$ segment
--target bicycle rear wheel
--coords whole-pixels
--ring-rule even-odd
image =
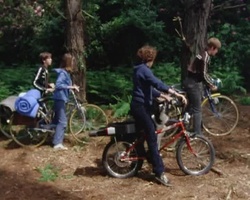
[[[48,132],[46,132],[35,130],[35,128],[36,124],[22,125],[24,124],[19,123],[18,124],[14,114],[11,118],[10,121],[10,128],[9,128],[12,139],[19,145],[23,147],[37,147],[43,144],[48,136]]]
[[[202,136],[197,135],[195,136],[190,138],[190,144],[191,150],[189,147],[185,139],[181,140],[177,147],[176,157],[177,161],[178,164],[180,168],[185,174],[192,175],[202,175],[208,172],[212,167],[214,163],[215,157],[215,152],[214,148],[212,144],[209,140]]]
[[[229,97],[221,95],[217,96],[212,96],[212,106],[214,106],[215,110],[213,113],[209,100],[206,98],[202,103],[202,121],[204,130],[208,133],[215,136],[222,136],[230,134],[234,129],[238,123],[239,117],[239,112],[237,107],[235,103]]]
[[[10,119],[1,118],[0,121],[0,132],[5,136],[8,138],[11,138],[11,136],[9,128],[10,126],[9,127]]]
[[[86,122],[85,127],[85,131],[98,130],[98,129],[106,127],[108,123],[108,118],[105,113],[99,106],[92,104],[86,104],[85,106],[84,104],[85,112]]]
[[[136,149],[134,148],[129,152],[126,153],[127,149],[130,148],[131,144],[127,142],[123,141],[117,141],[119,142],[110,141],[106,146],[103,152],[102,158],[102,162],[104,167],[109,175],[113,177],[120,178],[127,178],[135,175],[142,166],[143,162],[143,160],[136,159],[138,158],[138,154]]]

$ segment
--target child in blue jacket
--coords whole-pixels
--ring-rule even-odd
[[[68,101],[70,89],[74,89],[78,91],[79,91],[79,87],[75,85],[72,85],[72,81],[71,78],[70,73],[73,69],[73,65],[75,64],[74,59],[74,58],[71,54],[67,53],[63,56],[61,64],[61,68],[54,69],[55,72],[56,70],[57,75],[57,79],[55,85],[55,89],[53,97],[54,99],[54,107],[55,115],[53,121],[56,125],[56,128],[53,140],[54,149],[63,150],[67,150],[68,148],[63,145],[63,141],[66,127],[67,126],[66,107],[66,102]]]

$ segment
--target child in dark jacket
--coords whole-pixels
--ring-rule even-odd
[[[48,67],[51,66],[52,62],[52,54],[48,52],[41,52],[39,56],[41,60],[41,64],[38,69],[36,73],[35,77],[33,81],[33,86],[41,92],[42,96],[49,92],[53,92],[54,90],[54,85],[53,83],[49,83],[49,76]]]
[[[188,105],[187,110],[193,116],[194,132],[197,134],[202,134],[201,126],[202,126],[201,102],[202,100],[202,84],[204,84],[210,87],[212,91],[218,90],[217,89],[217,88],[214,84],[212,79],[208,73],[208,69],[210,61],[211,56],[215,56],[220,48],[221,48],[221,42],[216,38],[210,38],[208,41],[207,46],[204,50],[197,55],[196,56],[193,62],[188,67],[188,73],[186,78],[184,81],[184,87],[187,93],[187,97],[189,101]]]
[[[186,100],[184,96],[179,94],[172,89],[157,78],[155,77],[150,69],[154,62],[157,53],[156,49],[150,46],[146,45],[141,48],[137,51],[137,55],[142,63],[134,67],[133,78],[133,89],[131,105],[131,113],[135,119],[135,123],[137,131],[142,130],[146,135],[146,139],[148,146],[151,158],[152,158],[153,172],[155,175],[156,180],[168,187],[170,184],[168,179],[164,173],[164,165],[161,157],[158,151],[157,136],[155,133],[155,125],[151,116],[151,112],[152,102],[153,98],[161,97],[167,100],[170,100],[168,95],[163,93],[169,93],[181,98],[185,104]],[[142,154],[146,153],[143,145],[140,148]]]

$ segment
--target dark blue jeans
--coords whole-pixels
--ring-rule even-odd
[[[202,116],[201,111],[202,90],[202,83],[200,82],[195,81],[193,78],[186,78],[184,82],[184,86],[185,90],[187,93],[188,102],[187,111],[188,112],[193,116],[193,120],[194,132],[197,134],[202,134],[201,129]]]
[[[65,102],[61,100],[55,100],[54,103],[54,107],[55,115],[53,120],[54,121],[52,122],[56,124],[56,128],[55,133],[53,139],[53,144],[56,145],[61,143],[62,144],[63,142],[65,131],[67,125],[66,108]]]
[[[142,103],[132,102],[131,105],[131,113],[135,119],[135,123],[137,132],[142,129],[146,136],[146,139],[151,156],[153,168],[153,174],[154,172],[156,176],[159,176],[163,171],[164,173],[164,165],[161,157],[159,154],[157,140],[157,136],[155,132],[155,126],[151,116],[150,108],[145,107]]]

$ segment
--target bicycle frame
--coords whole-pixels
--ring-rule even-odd
[[[71,89],[70,91],[73,97],[75,106],[79,109],[81,108],[81,105],[77,99],[75,92]]]
[[[177,127],[181,128],[181,130],[173,136],[171,140],[162,145],[159,151],[161,151],[171,144],[178,140],[182,137],[186,137],[185,138],[189,151],[193,154],[195,154],[190,144],[190,141],[188,133],[185,128],[185,126],[183,120],[178,120],[173,124],[168,126],[164,126],[162,129],[156,130],[156,134],[161,134]],[[126,150],[125,154],[120,157],[121,161],[129,161],[142,160],[147,159],[144,157],[128,157],[128,155],[131,151],[131,150],[135,149],[137,145],[144,142],[146,135],[145,137],[145,134],[142,136],[136,141]]]
[[[211,94],[211,92],[209,88],[205,87],[204,90],[205,95],[203,100],[207,98],[209,102],[210,107],[213,113],[217,115],[218,118],[219,116],[219,114],[218,114],[216,109],[214,105],[214,98],[221,95],[222,94],[218,93]]]

